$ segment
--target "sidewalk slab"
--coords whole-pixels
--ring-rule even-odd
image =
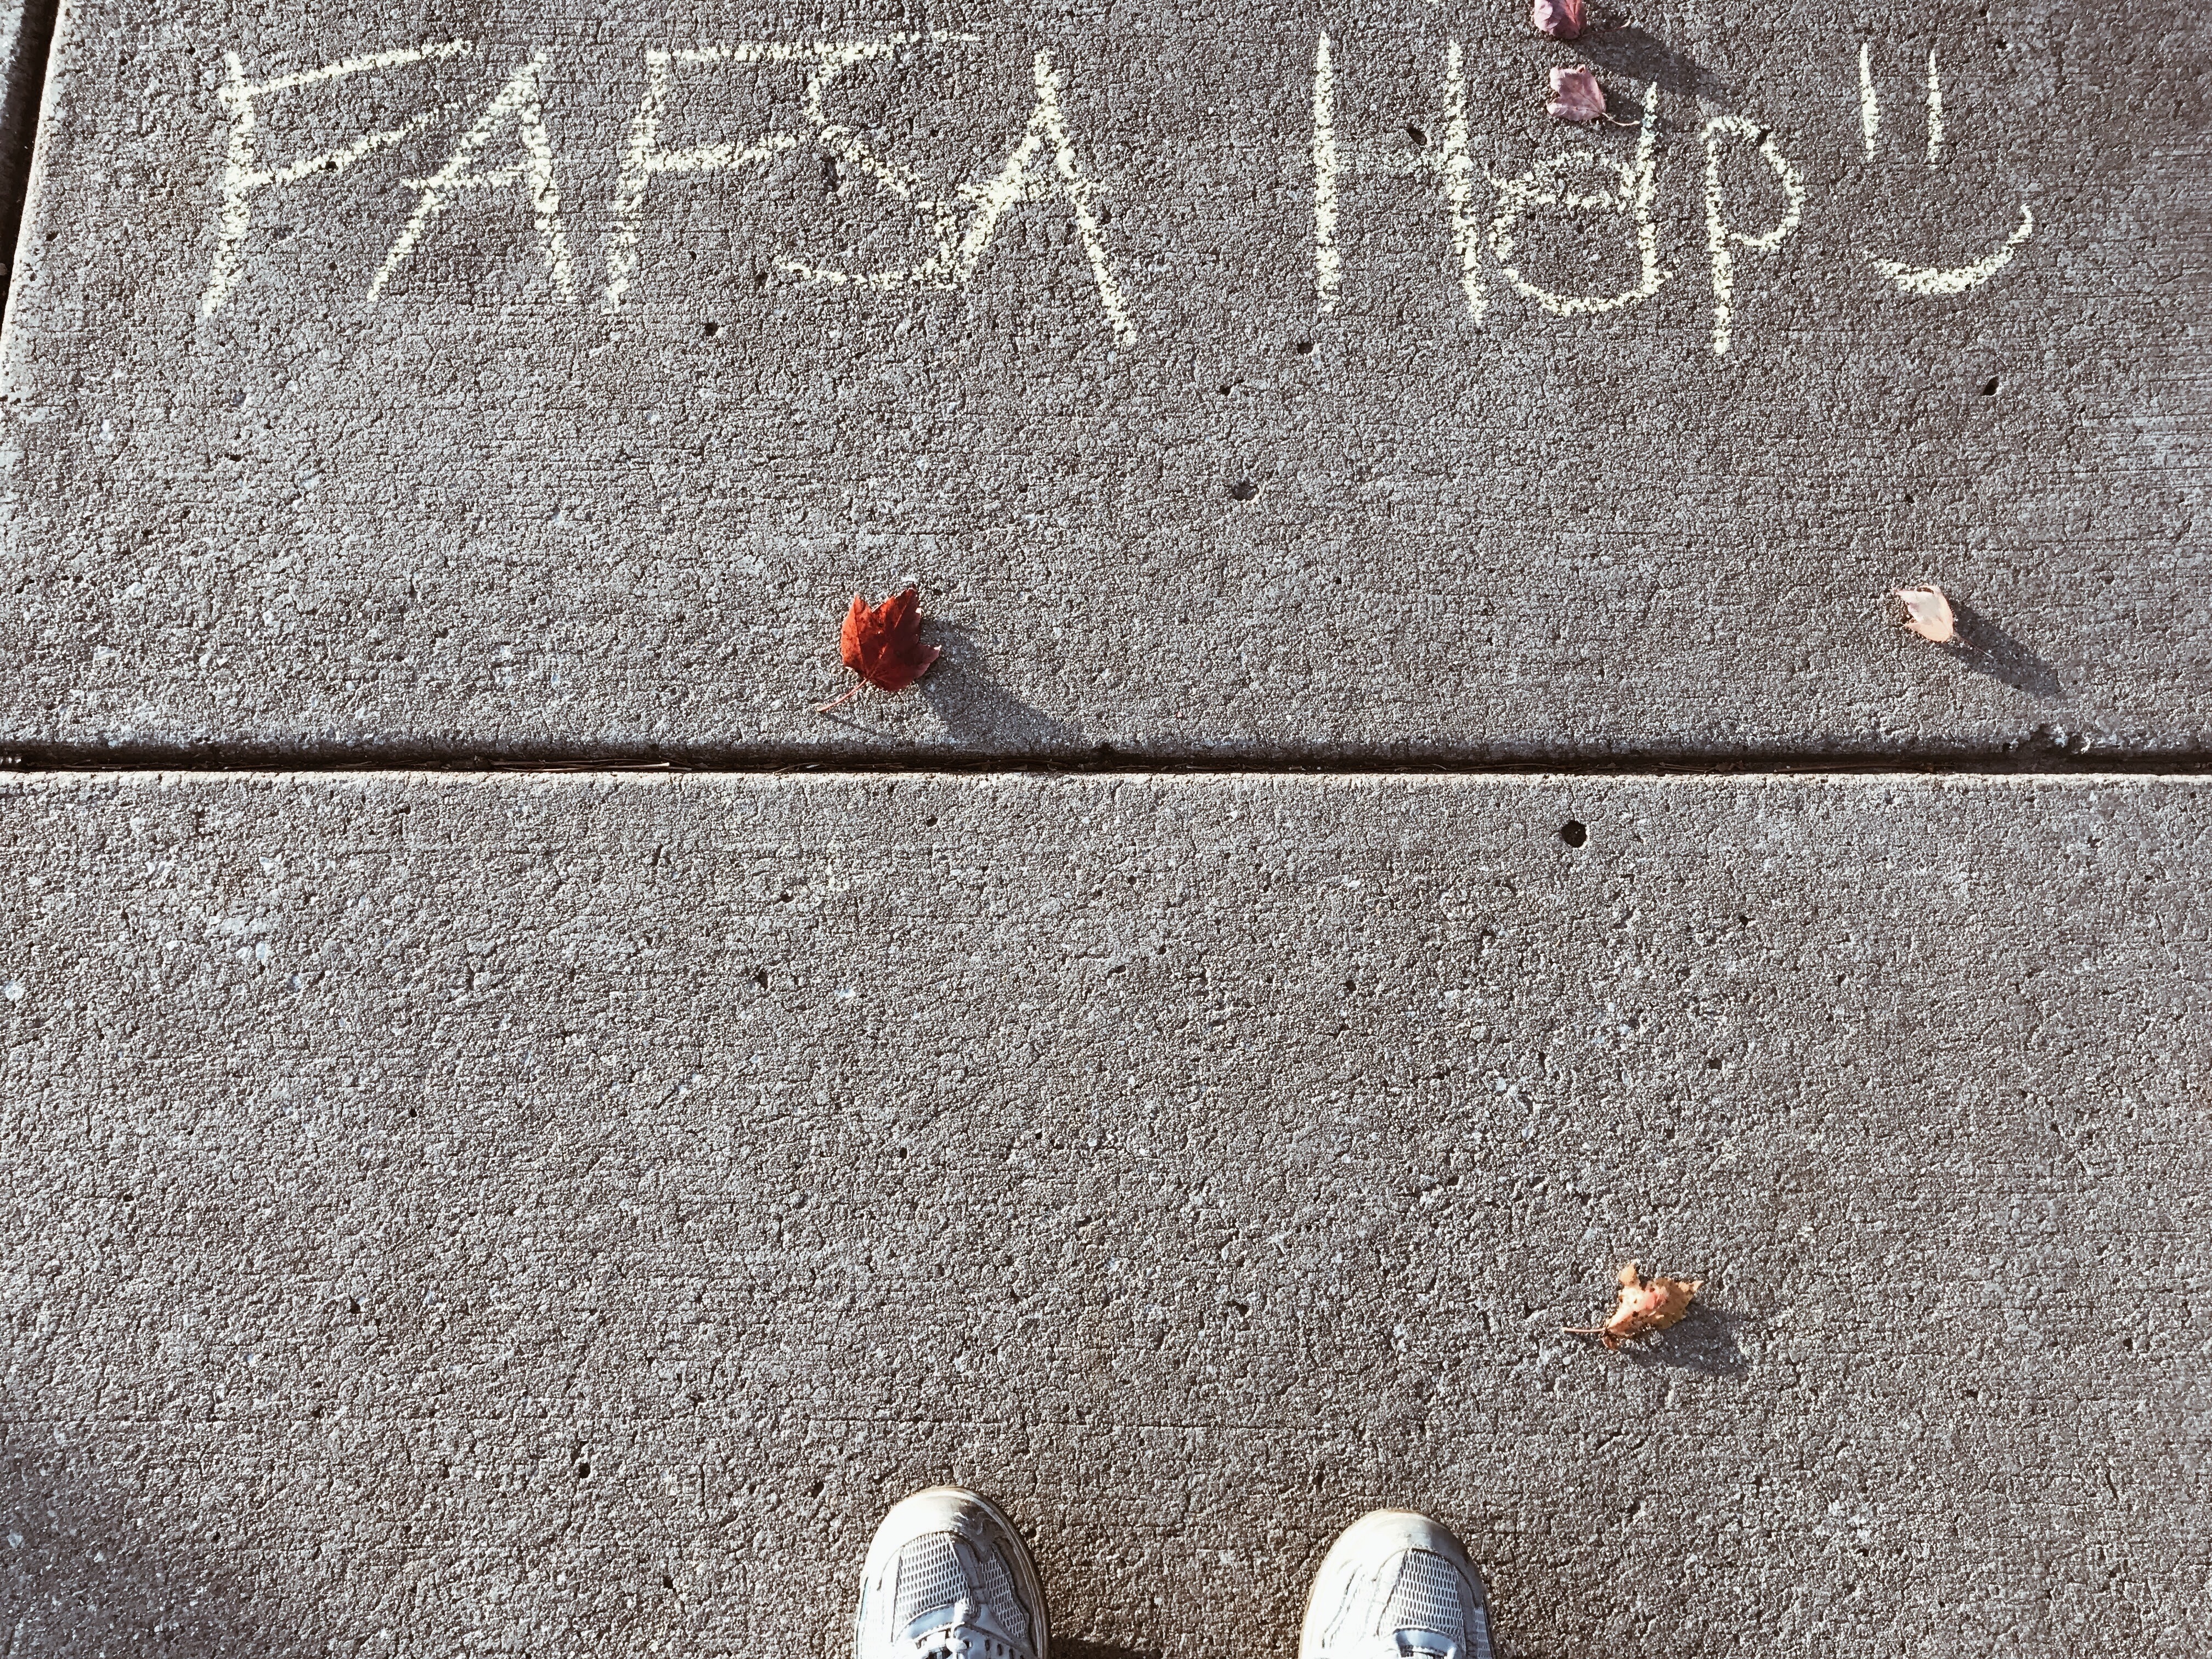
[[[903,1489],[954,1478],[997,1493],[1036,1540],[1066,1656],[1290,1651],[1306,1579],[1335,1528],[1378,1502],[1430,1506],[1462,1529],[1492,1578],[1504,1653],[2190,1656],[2209,1644],[2205,1129],[2212,803],[2199,783],[1797,779],[1644,781],[442,777],[24,777],[0,796],[4,1304],[0,1574],[13,1653],[836,1654],[869,1528]],[[1626,1260],[1707,1282],[1697,1312],[1645,1348],[1613,1356],[1559,1328],[1593,1321]]]
[[[2006,4],[1941,15],[1896,1],[1624,12],[1571,47],[1534,35],[1521,3],[1237,11],[1159,0],[1066,14],[981,3],[925,26],[908,7],[851,3],[781,12],[428,0],[401,20],[260,0],[73,0],[3,349],[0,743],[517,755],[596,745],[693,753],[1479,757],[1825,750],[1882,755],[2016,745],[2201,750],[2212,713],[2200,308],[2208,264],[2204,15]],[[913,580],[946,657],[915,695],[813,712],[839,689],[837,617]],[[1932,580],[1966,606],[1966,646],[1948,653],[1904,636],[1889,592]],[[1543,112],[1550,69],[1594,64],[1624,125],[1569,130]]]

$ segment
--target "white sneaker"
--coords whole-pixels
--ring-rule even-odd
[[[854,1624],[854,1659],[1048,1659],[1047,1618],[1040,1584],[1028,1551],[1013,1527],[996,1507],[976,1493],[949,1486],[914,1493],[895,1505],[879,1525],[866,1555]]]
[[[1301,1659],[1492,1659],[1484,1587],[1461,1541],[1440,1522],[1413,1511],[1386,1510],[1369,1512],[1340,1535],[1318,1569],[1310,1595],[1301,1637]]]

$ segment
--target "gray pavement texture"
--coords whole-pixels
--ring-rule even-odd
[[[905,1488],[951,1477],[994,1492],[1033,1536],[1070,1656],[1289,1651],[1307,1573],[1335,1528],[1376,1502],[1432,1505],[1491,1572],[1507,1654],[2192,1656],[2210,1645],[2205,1020],[2212,823],[2201,781],[1813,780],[737,779],[146,775],[19,778],[0,797],[5,1056],[4,1642],[9,1654],[833,1654],[873,1520]],[[1559,1330],[1601,1313],[1627,1258],[1709,1281],[1697,1311],[1645,1350],[1613,1356]]]
[[[822,755],[1506,756],[2079,747],[2200,751],[2212,710],[2204,547],[2207,17],[2202,11],[2046,4],[1654,4],[1569,48],[1534,36],[1518,3],[1243,9],[1207,3],[730,6],[469,0],[363,9],[284,0],[76,0],[67,6],[3,361],[0,742],[480,753],[599,745]],[[843,605],[918,580],[946,658],[917,695],[821,718]],[[1966,646],[1948,654],[1901,637],[1884,594],[1937,580],[1967,606]],[[1626,125],[1569,131],[1541,110],[1547,68],[1593,62]]]

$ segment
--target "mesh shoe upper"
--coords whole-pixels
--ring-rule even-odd
[[[968,1586],[968,1578],[960,1564],[954,1535],[948,1533],[933,1533],[917,1537],[901,1550],[896,1562],[892,1624],[902,1630],[925,1615],[955,1607]]]
[[[1377,1626],[1376,1634],[1395,1633],[1399,1650],[1442,1654],[1449,1647],[1467,1659],[1472,1659],[1467,1634],[1470,1622],[1462,1580],[1459,1571],[1438,1556],[1423,1550],[1407,1550],[1396,1559],[1395,1576],[1386,1570],[1382,1581],[1391,1584]],[[1420,1639],[1424,1636],[1441,1638],[1434,1643]]]
[[[1301,1639],[1301,1659],[1492,1659],[1483,1588],[1457,1539],[1430,1518],[1404,1511],[1376,1511],[1346,1530],[1324,1559],[1316,1578]]]
[[[854,1628],[856,1659],[1046,1659],[1044,1612],[1033,1567],[1018,1535],[993,1507],[972,1493],[943,1487],[913,1496],[894,1508],[877,1533],[864,1572]]]
[[[1032,1632],[1014,1586],[1007,1562],[997,1553],[986,1552],[981,1557],[983,1598],[1012,1640],[1027,1650],[1032,1644]]]

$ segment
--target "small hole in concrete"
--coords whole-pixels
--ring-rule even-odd
[[[1980,389],[1983,396],[1992,396],[1996,394],[1999,386],[1999,379],[1993,375],[1984,382]]]
[[[1425,131],[1419,125],[1409,125],[1405,129],[1406,136],[1417,146],[1425,145],[1426,137]]]
[[[767,969],[758,969],[754,975],[755,982],[758,988],[764,989],[769,987],[769,976]]]
[[[1231,499],[1239,501],[1249,501],[1255,499],[1261,493],[1259,484],[1249,479],[1240,481],[1231,487],[1229,493]]]
[[[720,324],[716,321],[708,321],[703,325],[702,332],[706,337],[712,338],[716,337],[720,331]]]
[[[1571,820],[1561,826],[1559,833],[1561,839],[1568,847],[1578,848],[1585,845],[1588,839],[1587,827],[1580,821]]]
[[[1310,355],[1315,349],[1314,343],[1310,340],[1301,340],[1295,343],[1294,349],[1297,354],[1302,356]]]
[[[923,819],[924,827],[935,827],[939,821],[935,815],[929,815]]]

